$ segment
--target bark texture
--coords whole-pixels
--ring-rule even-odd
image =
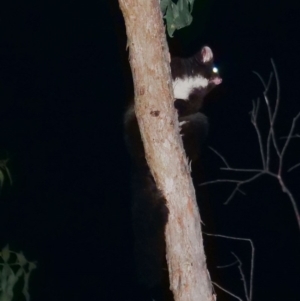
[[[177,114],[174,108],[170,68],[170,58],[165,36],[165,32],[160,9],[159,0],[118,0],[125,20],[130,56],[130,63],[133,76],[135,92],[135,109],[144,145],[147,161],[158,187],[166,198],[169,211],[169,217],[166,232],[167,259],[170,278],[170,285],[176,301],[211,301],[215,299],[207,270],[202,238],[200,218],[194,189],[190,174],[189,164],[185,155],[179,131]]]

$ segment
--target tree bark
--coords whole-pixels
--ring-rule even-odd
[[[189,164],[184,151],[179,131],[177,112],[174,108],[174,102],[170,69],[170,59],[160,7],[159,0],[118,0],[125,20],[128,42],[130,63],[134,82],[135,94],[135,111],[139,125],[148,164],[158,187],[162,192],[166,200],[169,211],[169,217],[165,232],[167,258],[170,280],[170,285],[176,301],[211,301],[216,299],[212,293],[212,287],[206,265],[201,229],[200,217],[193,185],[190,174]]]

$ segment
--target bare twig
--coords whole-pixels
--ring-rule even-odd
[[[245,184],[249,183],[253,181],[257,178],[263,175],[264,173],[265,172],[260,172],[248,179],[243,181],[241,181],[237,184],[235,189],[234,189],[232,193],[224,204],[227,205],[234,196],[236,192],[240,190],[240,186],[244,185]]]
[[[285,138],[286,139],[284,145],[280,148],[277,141],[277,137],[274,126],[278,113],[280,101],[280,82],[276,66],[273,60],[271,60],[273,71],[270,76],[268,82],[266,83],[260,74],[256,72],[253,73],[258,77],[264,88],[263,96],[267,108],[269,125],[268,134],[265,140],[262,137],[262,132],[257,122],[259,111],[260,113],[260,99],[253,101],[253,105],[251,113],[251,121],[255,129],[258,139],[258,143],[260,151],[262,163],[262,169],[255,169],[235,168],[231,167],[227,160],[217,150],[210,148],[222,161],[226,167],[222,167],[221,170],[236,172],[241,172],[256,173],[245,180],[228,179],[224,179],[206,182],[201,184],[201,187],[203,185],[219,183],[235,183],[235,188],[227,199],[224,204],[228,204],[230,200],[234,197],[237,192],[241,192],[240,187],[253,181],[265,174],[276,178],[281,188],[282,192],[286,193],[292,205],[299,229],[300,229],[300,215],[297,203],[291,192],[286,185],[282,176],[283,172],[283,161],[285,157],[287,148],[293,138],[300,138],[300,135],[294,133],[297,121],[300,119],[300,112],[294,117],[288,134]],[[275,75],[276,89],[276,98],[274,110],[272,112],[272,106],[269,101],[268,94],[273,76],[273,73]],[[276,158],[271,158],[271,149],[273,148],[277,155],[277,165],[278,167],[276,171],[271,170],[270,160],[275,161]],[[300,166],[300,162],[287,170],[289,172]]]
[[[222,269],[224,268],[227,268],[235,265],[239,262],[237,261],[234,262],[226,265],[218,266],[216,267]]]
[[[218,266],[218,268],[225,268],[230,267],[238,263],[239,270],[241,275],[244,287],[245,294],[247,301],[252,301],[253,295],[253,288],[254,266],[254,262],[255,250],[254,245],[251,239],[245,238],[235,237],[224,235],[216,234],[212,234],[204,232],[203,232],[205,235],[210,236],[217,237],[234,240],[243,241],[249,242],[251,247],[251,266],[250,270],[249,289],[249,293],[248,291],[246,278],[244,273],[242,269],[242,263],[238,256],[236,255],[232,252],[233,255],[236,259],[236,261],[230,264],[222,266]],[[217,284],[213,282],[212,283],[224,291],[231,295],[240,300],[243,300]]]
[[[221,155],[218,151],[211,147],[209,147],[213,152],[219,156],[225,165],[229,168],[230,168],[229,165],[225,159],[224,156]]]
[[[299,167],[300,165],[300,163],[297,164],[288,169],[288,173],[289,172]]]
[[[282,167],[282,163],[284,155],[292,137],[295,127],[297,121],[300,116],[300,111],[293,119],[292,125],[290,129],[290,131],[283,147],[282,152],[281,150],[280,160],[280,164],[279,169],[281,173]]]
[[[233,256],[235,257],[238,262],[238,266],[242,279],[244,290],[244,291],[247,301],[251,301],[248,291],[246,278],[242,268],[242,263],[238,256],[234,253],[232,251]]]
[[[275,134],[274,125],[278,113],[280,98],[280,83],[278,74],[276,66],[272,58],[271,61],[271,62],[275,76],[277,92],[276,95],[276,100],[275,109],[272,117],[270,120],[270,132],[272,133],[272,137],[273,145],[276,150],[278,157],[280,157],[280,153],[279,148],[277,143]],[[268,110],[271,112],[271,107],[269,103],[267,95],[265,97]]]
[[[243,299],[242,299],[228,290],[224,288],[215,282],[211,281],[213,282],[211,283],[220,289],[230,295],[238,300],[243,301]]]
[[[252,101],[253,107],[253,108],[251,112],[251,122],[253,125],[256,131],[258,139],[260,152],[261,153],[261,157],[264,170],[266,167],[266,160],[264,150],[261,133],[260,133],[257,122],[257,118],[260,105],[260,101],[259,97],[256,104],[254,100]]]

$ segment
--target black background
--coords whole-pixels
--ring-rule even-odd
[[[117,3],[113,1],[10,1],[2,4],[0,15],[0,148],[3,159],[8,158],[13,181],[12,188],[6,183],[1,193],[0,206],[0,246],[7,244],[16,251],[22,250],[29,260],[37,261],[38,267],[32,274],[29,291],[33,301],[40,300],[58,301],[63,300],[141,300],[134,274],[133,241],[130,217],[130,162],[123,138],[123,114],[132,88],[127,57],[125,28]],[[262,96],[262,85],[252,71],[257,71],[266,79],[272,69],[270,58],[275,60],[281,84],[280,113],[276,128],[279,138],[287,134],[293,118],[300,110],[299,97],[299,7],[291,1],[221,1],[195,1],[193,25],[175,34],[175,39],[170,45],[176,54],[190,54],[206,43],[213,49],[223,82],[208,98],[204,110],[210,120],[210,135],[208,144],[217,149],[236,168],[260,168],[261,164],[255,131],[250,122],[249,112],[252,106],[252,100]],[[244,187],[247,197],[235,197],[228,206],[222,205],[233,189],[229,184],[209,186],[207,190],[207,200],[201,211],[205,231],[232,236],[251,238],[255,246],[255,263],[253,300],[300,300],[299,284],[300,280],[300,234],[292,207],[286,195],[282,193],[275,179],[265,177]],[[248,281],[251,251],[248,243],[231,241],[219,238],[206,238],[207,257],[213,280],[234,293],[243,296],[242,283],[236,266],[226,269],[217,269],[217,265],[225,265],[234,261],[233,252],[241,258]],[[229,175],[218,172],[223,163],[207,149],[205,165],[207,179],[223,178]],[[293,139],[284,162],[286,169],[300,162],[299,140]],[[299,169],[284,176],[300,207]],[[260,121],[263,129],[267,130],[268,123],[263,109]],[[218,290],[219,300],[235,300]],[[274,84],[271,95],[274,102]],[[295,131],[300,132],[299,124]]]

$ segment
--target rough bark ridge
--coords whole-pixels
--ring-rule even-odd
[[[169,61],[170,60],[160,8],[159,0],[118,0],[125,20],[130,56],[130,63],[133,76],[135,92],[135,110],[144,144],[147,161],[158,187],[165,196],[169,210],[169,219],[166,228],[166,235],[167,257],[171,289],[176,301],[210,301],[215,300],[212,294],[212,289],[206,266],[206,261],[203,246],[199,211],[198,211],[194,189],[190,175],[189,165],[185,155],[179,132],[177,114],[174,108]]]

